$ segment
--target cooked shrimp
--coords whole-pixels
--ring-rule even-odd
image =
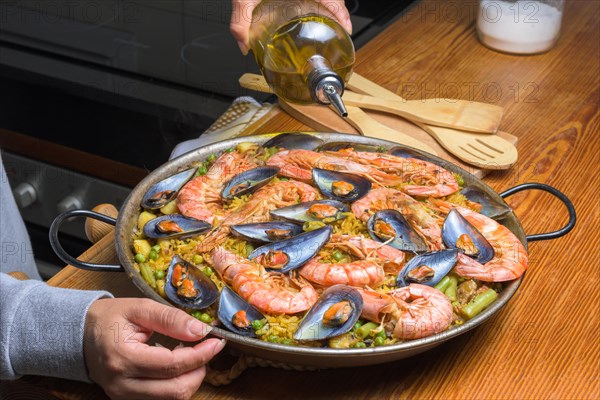
[[[351,149],[344,149],[334,152],[325,152],[325,154],[335,157],[339,157],[354,161],[361,164],[371,166],[383,172],[400,176],[405,183],[414,182],[414,184],[409,184],[402,186],[401,190],[406,193],[412,196],[419,196],[442,197],[449,195],[458,191],[459,187],[457,180],[450,172],[438,165],[422,160],[411,158],[404,158],[385,153],[369,152],[357,152]]]
[[[528,266],[528,255],[523,245],[519,240],[509,229],[490,218],[467,208],[461,207],[448,202],[432,199],[433,203],[438,206],[440,211],[447,213],[453,207],[483,235],[494,249],[494,257],[486,263],[482,264],[464,254],[460,254],[454,270],[461,276],[488,282],[499,282],[513,280],[522,276]]]
[[[224,209],[223,200],[221,196],[221,192],[224,187],[225,183],[236,175],[240,173],[258,166],[257,162],[246,155],[235,152],[222,154],[209,169],[206,175],[196,177],[189,182],[179,191],[177,199],[177,206],[180,212],[184,215],[205,221],[211,223],[215,220],[219,221],[225,218],[229,214]]]
[[[404,253],[391,247],[364,237],[360,235],[348,235],[334,234],[324,248],[329,249],[341,249],[359,258],[360,260],[347,263],[323,263],[320,256],[315,257],[298,270],[299,274],[311,282],[327,287],[337,284],[343,284],[360,287],[365,285],[373,287],[381,286],[387,273],[397,274],[404,264]]]
[[[267,273],[263,267],[230,252],[221,247],[217,247],[212,254],[212,264],[215,269],[227,283],[231,284],[232,288],[243,298],[261,311],[270,314],[293,314],[305,311],[314,305],[318,298],[318,294],[312,286],[301,278],[291,278],[281,273]]]
[[[268,160],[267,164],[279,167],[282,175],[307,182],[312,179],[312,168],[318,168],[335,171],[346,172],[362,176],[368,179],[373,183],[384,186],[394,186],[404,183],[401,177],[383,172],[370,166],[361,164],[351,160],[329,156],[317,152],[306,150],[287,150],[278,153]]]
[[[367,222],[371,215],[378,211],[386,209],[391,209],[398,210],[407,220],[416,231],[428,244],[431,250],[438,250],[442,248],[441,232],[440,225],[436,218],[430,214],[424,204],[418,201],[396,189],[384,188],[378,188],[370,191],[366,196],[352,204],[352,210],[356,217],[362,221]]]
[[[396,289],[388,293],[396,302],[399,312],[394,317],[395,326],[393,332],[394,337],[405,340],[426,337],[446,330],[452,322],[454,318],[453,309],[450,301],[441,291],[429,286],[418,284],[411,284],[408,286]]]
[[[446,330],[454,318],[453,309],[450,301],[441,291],[425,285],[417,284],[411,284],[408,286],[396,289],[385,294],[365,289],[358,289],[363,299],[363,309],[361,316],[366,319],[386,325],[386,330],[392,332],[393,337],[404,340],[415,339],[432,335]]]
[[[231,214],[215,229],[207,235],[198,248],[199,252],[206,252],[225,241],[230,232],[230,226],[245,223],[252,223],[265,222],[269,220],[269,214],[272,210],[304,202],[315,200],[318,194],[317,190],[313,187],[304,183],[290,180],[270,183],[261,188],[239,209]]]

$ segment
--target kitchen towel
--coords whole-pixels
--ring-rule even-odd
[[[235,99],[225,113],[220,116],[200,137],[182,142],[175,146],[169,158],[172,159],[200,147],[216,142],[235,137],[247,127],[257,121],[272,109],[275,105],[268,103],[261,104],[253,98],[248,96],[243,96]]]

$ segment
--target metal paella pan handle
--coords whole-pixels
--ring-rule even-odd
[[[533,189],[536,190],[542,190],[551,193],[564,203],[567,208],[569,213],[569,221],[564,227],[556,231],[547,233],[535,234],[526,236],[527,241],[529,242],[554,239],[562,237],[571,231],[574,227],[576,223],[576,212],[573,204],[567,196],[555,188],[546,184],[536,183],[527,183],[518,185],[499,194],[502,198],[506,198],[520,191]]]
[[[49,238],[51,246],[58,257],[64,262],[81,269],[93,271],[108,271],[121,272],[125,269],[120,265],[104,264],[98,264],[81,261],[70,255],[64,250],[60,243],[58,236],[59,228],[65,220],[74,217],[83,217],[95,219],[112,225],[116,225],[116,219],[110,217],[103,214],[87,210],[71,210],[63,213],[57,216],[52,223],[49,232]]]

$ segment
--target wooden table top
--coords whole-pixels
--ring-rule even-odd
[[[298,372],[268,367],[248,369],[230,385],[218,387],[204,384],[195,397],[205,399],[263,398],[455,398],[459,399],[500,398],[586,399],[600,397],[600,288],[598,212],[600,128],[600,1],[566,1],[561,36],[556,47],[545,54],[526,56],[507,55],[489,50],[478,42],[474,24],[476,1],[425,1],[417,4],[403,17],[358,52],[355,71],[409,99],[428,97],[453,97],[496,103],[507,108],[500,129],[518,136],[519,161],[511,170],[490,173],[484,180],[495,190],[502,191],[523,182],[537,182],[551,185],[565,193],[574,202],[578,215],[577,228],[561,239],[530,243],[530,266],[517,293],[502,310],[484,324],[423,354],[396,362],[368,367]],[[567,210],[553,197],[543,192],[529,191],[510,197],[509,202],[529,234],[556,230],[567,222]],[[86,281],[87,273],[68,266],[53,283],[65,287],[110,289],[118,295],[139,295],[124,275],[121,281],[113,274],[92,273],[97,277]],[[53,379],[25,377],[15,385],[32,383],[50,390],[58,398],[104,398],[98,386]],[[256,133],[309,129],[281,112],[258,129]]]

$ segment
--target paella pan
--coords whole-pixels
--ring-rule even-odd
[[[537,184],[515,187],[503,196],[525,189],[541,189],[553,193],[567,205],[571,219],[561,231],[527,237],[519,221],[502,198],[480,180],[458,166],[426,153],[382,140],[335,133],[291,133],[254,136],[223,141],[185,154],[159,167],[136,186],[121,209],[117,221],[79,209],[59,216],[51,229],[51,243],[63,261],[84,269],[124,271],[138,288],[149,298],[181,308],[214,327],[212,334],[228,339],[230,344],[248,354],[277,362],[320,367],[360,366],[397,360],[430,349],[481,324],[505,305],[519,287],[528,264],[527,241],[556,238],[569,232],[576,220],[571,202],[554,188]],[[92,217],[115,224],[116,249],[121,265],[99,265],[79,262],[62,250],[56,234],[62,220],[76,215]]]

